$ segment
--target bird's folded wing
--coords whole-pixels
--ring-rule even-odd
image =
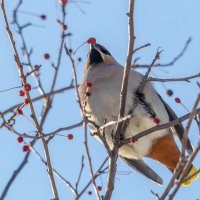
[[[167,110],[170,120],[171,121],[172,121],[178,118],[174,111],[171,108],[162,98],[159,94],[158,96],[160,97],[160,99],[165,107],[166,111]],[[179,139],[181,141],[183,137],[184,129],[183,125],[180,123],[179,123],[173,127],[173,132],[175,132],[175,133]],[[186,149],[189,154],[191,154],[193,151],[193,147],[190,140],[188,139],[190,138],[187,138],[187,142]]]
[[[120,156],[121,159],[125,162],[131,167],[151,180],[161,185],[163,184],[163,182],[159,175],[155,172],[141,159],[135,160],[136,159],[131,159],[124,157]]]

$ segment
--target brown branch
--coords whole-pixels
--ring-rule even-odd
[[[169,200],[172,200],[180,187],[182,182],[184,181],[184,178],[190,168],[193,161],[200,149],[200,141],[199,141],[197,146],[194,151],[190,156],[186,164],[185,165],[181,174],[174,190],[169,196]]]
[[[77,192],[78,190],[78,188],[80,181],[83,170],[84,166],[85,166],[84,163],[84,155],[82,155],[81,164],[80,172],[79,173],[77,181],[75,184],[75,188]]]
[[[89,150],[88,142],[87,137],[87,125],[88,124],[84,123],[84,141],[86,152],[87,157],[89,162],[89,166],[92,180],[92,184],[93,184],[97,199],[100,200],[101,200],[99,193],[97,189],[96,182],[95,183],[95,178],[93,168],[92,162]]]
[[[18,15],[19,9],[23,2],[21,1],[23,0],[19,0],[19,1],[16,7],[13,12],[13,24],[15,24],[18,30],[17,32],[19,35],[21,39],[22,43],[22,53],[26,55],[27,59],[27,65],[29,68],[29,70],[31,73],[32,71],[36,82],[37,83],[39,92],[43,95],[45,94],[45,92],[43,88],[42,84],[39,77],[35,72],[35,69],[33,72],[33,66],[31,60],[31,53],[28,52],[28,50],[27,46],[23,32],[24,30],[27,26],[20,26],[20,24],[18,20]],[[30,26],[30,23],[29,24]]]
[[[135,36],[134,35],[134,5],[135,1],[133,0],[129,0],[128,17],[128,38],[129,36],[128,41],[129,41],[128,46],[127,58],[125,66],[124,71],[120,96],[120,100],[119,111],[118,120],[120,120],[123,116],[124,118],[125,110],[127,92],[127,89],[129,73],[131,65],[133,54]],[[116,165],[120,143],[120,134],[123,126],[122,123],[118,123],[116,129],[114,137],[114,146],[112,150],[111,154],[109,157],[109,165],[107,182],[107,186],[105,194],[104,200],[110,200],[114,189],[115,177],[117,168]]]
[[[57,170],[53,169],[52,169],[55,175],[57,175],[58,178],[63,181],[65,185],[67,185],[74,194],[75,196],[77,195],[77,191],[68,180],[65,179]],[[46,162],[35,148],[31,147],[30,146],[31,151],[42,161],[43,165],[44,163],[47,167],[47,162]]]
[[[74,87],[75,86],[71,85],[70,86],[55,90],[51,92],[46,93],[45,95],[41,95],[32,99],[32,102],[35,102],[42,99],[47,97],[50,93],[53,95],[62,93],[69,90],[74,89]],[[3,115],[8,114],[10,112],[11,112],[21,105],[21,103],[17,104],[9,108],[2,112]]]
[[[26,80],[26,76],[25,76],[23,71],[23,67],[20,60],[15,44],[12,33],[10,30],[7,18],[4,4],[4,0],[2,0],[1,6],[3,14],[7,32],[13,49],[14,51],[14,55],[15,61],[17,65],[19,74],[23,85],[27,83]],[[54,178],[52,171],[52,168],[49,153],[47,144],[45,140],[43,138],[42,140],[43,146],[44,148],[47,161],[47,166],[50,180],[53,192],[54,198],[56,200],[58,199],[58,195],[56,186]],[[29,92],[26,92],[26,95],[29,100],[30,101],[29,106],[31,113],[32,118],[40,136],[42,136],[42,132],[40,126],[36,117],[32,102],[30,97]]]
[[[143,137],[156,131],[168,128],[174,126],[179,123],[180,123],[189,118],[190,114],[190,113],[187,114],[181,117],[167,123],[155,126],[139,133],[134,136],[134,139],[137,140],[138,140]],[[121,141],[122,145],[130,143],[130,139],[132,138],[128,138],[126,139]],[[197,110],[196,108],[196,113],[200,113],[200,108],[198,108]]]
[[[152,44],[149,43],[145,44],[139,47],[134,49],[133,51],[133,55],[134,54],[138,51],[151,45]]]
[[[186,172],[188,172],[188,170],[186,171],[184,171],[185,167],[184,168],[184,164],[186,167],[187,163],[185,164],[185,153],[187,138],[189,129],[194,117],[197,112],[197,107],[200,99],[200,95],[199,94],[191,112],[188,116],[189,120],[184,131],[183,137],[182,140],[182,149],[180,159],[175,170],[173,175],[165,190],[162,195],[160,199],[158,200],[164,200],[174,185],[174,182],[177,177],[180,176],[179,179],[179,180],[176,185],[177,191],[182,181],[185,176]],[[193,151],[192,155],[194,153]],[[180,174],[181,172],[181,176]],[[175,193],[174,194],[175,196]]]
[[[150,77],[146,80],[149,81],[153,81],[156,82],[154,81],[161,82],[173,82],[180,81],[184,81],[191,82],[188,80],[193,79],[200,77],[200,73],[197,74],[192,76],[191,76],[180,78],[174,78],[166,79],[154,78]]]
[[[108,159],[108,157],[106,157],[106,158],[103,162],[99,168],[96,172],[94,176],[95,179],[103,173],[109,168],[107,167],[103,169],[102,169],[106,163]],[[92,178],[81,191],[75,199],[76,200],[78,200],[84,193],[87,189],[92,183]]]
[[[180,53],[171,61],[167,63],[163,64],[161,64],[159,63],[154,65],[153,67],[166,67],[174,65],[184,54],[187,50],[189,45],[190,44],[192,39],[190,38],[192,37],[189,37]],[[137,68],[149,68],[149,65],[143,64],[133,64],[132,67]]]

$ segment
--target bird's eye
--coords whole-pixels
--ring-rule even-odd
[[[102,45],[96,44],[101,51],[105,54],[107,55],[111,55],[109,51],[104,47]]]

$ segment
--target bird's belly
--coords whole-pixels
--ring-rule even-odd
[[[119,153],[124,156],[130,158],[138,159],[142,157],[147,155],[149,152],[156,139],[162,137],[167,133],[166,129],[164,129],[149,134],[139,139],[133,144],[131,143],[127,145],[122,146],[120,149]],[[124,136],[125,139],[129,138],[136,135],[141,132],[157,125],[154,123],[152,118],[148,118],[144,116],[140,116],[142,117],[135,117],[131,119]]]

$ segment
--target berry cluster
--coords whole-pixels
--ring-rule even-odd
[[[24,97],[26,93],[31,91],[32,88],[30,84],[28,83],[26,83],[23,85],[23,89],[19,91],[19,96],[23,97],[23,95]],[[20,115],[23,115],[23,113],[22,109],[24,106],[29,104],[30,102],[29,98],[25,98],[23,104],[19,107],[17,108],[16,113]]]
[[[86,87],[86,91],[85,95],[88,97],[92,96],[91,95],[91,92],[90,94],[89,90],[92,86],[92,83],[90,82],[86,82],[85,87]]]
[[[30,146],[28,144],[24,144],[26,145],[23,145],[22,150],[24,152],[28,152],[30,150]],[[19,136],[18,138],[17,136],[17,141],[18,143],[22,143],[24,140],[25,139],[21,136]]]

